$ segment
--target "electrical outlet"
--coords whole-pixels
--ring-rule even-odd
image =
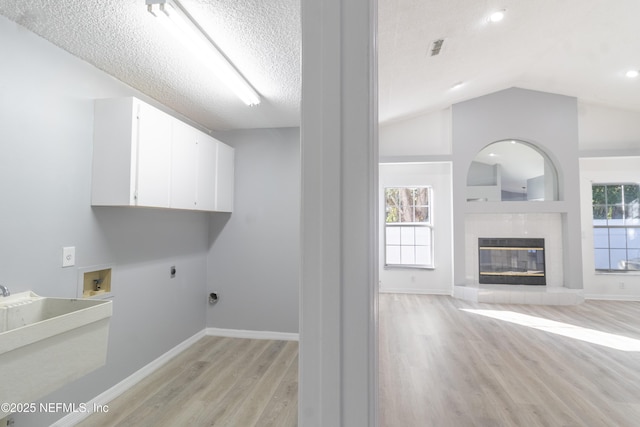
[[[625,288],[625,283],[623,282],[619,282],[619,288],[620,290],[624,290]]]
[[[63,247],[62,254],[62,267],[67,267],[74,266],[75,264],[75,247]]]

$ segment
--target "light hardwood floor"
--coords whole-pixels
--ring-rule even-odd
[[[595,301],[569,307],[486,304],[471,303],[443,296],[380,294],[380,354],[379,415],[381,427],[534,427],[538,426],[627,427],[640,426],[640,352],[618,350],[462,310],[477,309],[514,312],[575,326],[640,340],[640,303]],[[206,337],[109,404],[109,413],[93,415],[79,425],[84,427],[109,426],[295,426],[297,419],[297,342],[290,342]]]
[[[564,426],[611,427],[640,426],[640,355],[636,341],[636,351],[624,351],[461,310],[465,308],[514,312],[564,323],[562,328],[581,327],[640,340],[640,302],[589,301],[577,306],[544,306],[483,304],[471,303],[444,296],[381,294],[380,299],[380,425],[409,427],[522,426]]]
[[[78,425],[83,427],[118,426],[154,427],[159,426],[175,427],[180,426],[265,426],[282,427],[295,426],[297,421],[298,342],[242,339],[217,337],[205,337],[129,390],[108,404],[108,413],[95,413]]]

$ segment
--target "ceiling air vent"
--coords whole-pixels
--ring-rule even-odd
[[[430,56],[435,56],[439,54],[442,48],[443,42],[444,44],[444,39],[438,39],[433,42],[431,46]]]

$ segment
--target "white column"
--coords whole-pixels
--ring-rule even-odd
[[[299,404],[299,426],[376,426],[377,384],[377,158],[377,89],[375,53],[376,0],[302,0],[302,219],[301,224],[302,248]]]

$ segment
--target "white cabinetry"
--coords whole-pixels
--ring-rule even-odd
[[[92,181],[92,206],[137,206],[231,212],[233,205],[233,149],[208,135],[137,99],[124,98],[96,100],[94,120],[94,149]]]
[[[173,134],[171,174],[171,200],[170,207],[178,209],[197,209],[197,196],[196,192],[197,180],[197,171],[195,167],[198,156],[198,148],[197,143],[199,131],[181,122],[174,122]]]
[[[217,173],[216,186],[216,211],[230,212],[233,210],[234,192],[234,149],[222,143],[218,142],[217,147],[217,164],[216,169]]]

